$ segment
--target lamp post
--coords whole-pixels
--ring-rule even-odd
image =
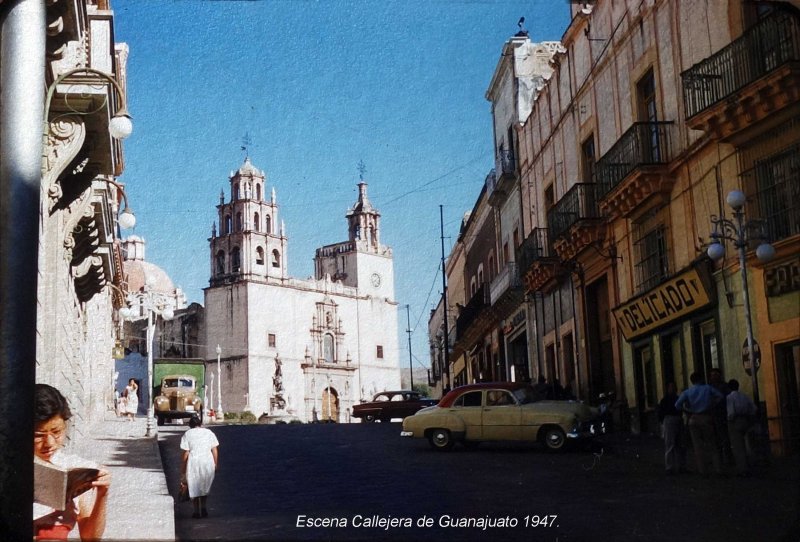
[[[726,201],[733,210],[733,219],[719,218],[712,214],[711,221],[715,229],[711,235],[712,241],[707,250],[708,257],[716,261],[724,258],[725,250],[721,240],[731,241],[738,250],[743,297],[743,302],[746,331],[746,341],[754,401],[758,406],[759,400],[757,369],[755,361],[754,344],[747,277],[746,256],[747,246],[751,240],[758,240],[762,241],[756,249],[756,255],[759,261],[766,262],[772,259],[776,253],[774,247],[766,241],[765,221],[754,219],[746,220],[744,209],[746,198],[745,194],[739,190],[733,190],[727,196]]]
[[[216,346],[217,362],[217,408],[215,412],[215,417],[217,420],[224,419],[224,415],[222,410],[221,395],[221,354],[222,350],[219,344]]]
[[[147,378],[148,386],[148,403],[146,437],[154,436],[154,411],[152,393],[154,385],[153,380],[153,355],[155,328],[155,320],[158,315],[167,320],[171,320],[174,316],[171,296],[166,294],[154,291],[155,282],[152,276],[147,276],[144,286],[140,292],[128,292],[126,300],[127,306],[120,309],[120,315],[127,320],[135,320],[139,318],[143,309],[147,314],[147,332],[146,336],[147,348],[148,374]]]

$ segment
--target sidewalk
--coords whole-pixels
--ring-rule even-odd
[[[139,416],[132,422],[107,412],[106,419],[94,423],[87,431],[89,438],[76,447],[74,453],[105,466],[112,474],[112,484],[108,499],[106,527],[103,540],[175,540],[174,502],[168,491],[156,438],[145,438],[146,428],[146,417]]]

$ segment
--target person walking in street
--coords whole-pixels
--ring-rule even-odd
[[[673,382],[669,382],[666,387],[665,393],[658,406],[658,418],[663,427],[663,435],[665,447],[665,469],[667,475],[677,474],[684,470],[685,452],[682,441],[683,424],[682,413],[675,405],[678,399],[676,386]]]
[[[218,449],[219,443],[213,432],[201,426],[201,419],[194,415],[190,420],[190,429],[184,433],[180,444],[183,454],[181,483],[187,484],[189,496],[193,504],[193,518],[208,517],[206,500],[214,479],[218,461]]]
[[[730,438],[731,449],[735,461],[736,475],[749,476],[748,453],[748,433],[753,425],[757,410],[756,406],[749,397],[739,392],[739,382],[735,379],[730,379],[728,386],[731,391],[726,400],[727,408],[728,431]]]
[[[713,387],[704,383],[703,376],[699,372],[695,372],[690,375],[691,386],[682,392],[675,403],[675,408],[679,410],[684,409],[689,413],[688,425],[696,460],[698,473],[707,477],[707,466],[709,455],[715,474],[722,474],[720,456],[715,437],[713,414],[713,409],[716,404],[723,400],[723,395]]]
[[[124,392],[125,398],[125,403],[124,412],[130,421],[134,421],[134,417],[138,410],[138,386],[135,379],[131,378]]]
[[[33,503],[34,540],[66,540],[77,523],[81,540],[100,540],[105,529],[107,497],[111,482],[111,473],[99,467],[99,471],[88,490],[68,502],[65,510],[58,510],[37,502]],[[65,398],[59,390],[46,384],[36,384],[34,400],[34,429],[33,442],[34,454],[37,459],[62,468],[83,467],[98,468],[98,466],[77,456],[67,454],[62,451],[66,439],[67,423],[71,416],[71,411]]]

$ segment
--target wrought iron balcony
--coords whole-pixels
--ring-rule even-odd
[[[673,122],[635,122],[618,140],[597,162],[596,171],[597,198],[602,199],[635,170],[639,167],[668,164],[672,157],[672,150],[670,142]]]
[[[505,265],[497,276],[490,282],[490,302],[492,306],[496,305],[503,295],[512,290],[521,288],[522,284],[519,273],[519,268],[516,262],[510,262]]]
[[[456,339],[461,339],[478,316],[483,311],[489,307],[489,288],[487,283],[483,283],[480,287],[463,308],[457,318],[456,323]]]
[[[549,237],[554,241],[559,237],[567,233],[572,226],[583,220],[599,218],[595,193],[595,183],[575,183],[564,195],[548,212],[547,217]]]
[[[750,184],[755,188],[755,198],[751,198],[751,215],[766,221],[767,234],[771,242],[779,241],[800,234],[800,143],[757,162],[752,169],[742,173],[743,178],[752,177]]]
[[[516,257],[521,273],[525,273],[534,263],[538,261],[554,259],[556,256],[552,250],[552,246],[548,238],[548,230],[545,228],[534,228],[517,250]]]
[[[512,190],[517,179],[517,162],[513,152],[509,150],[500,150],[497,157],[496,168],[491,171],[491,185],[489,184],[490,180],[487,175],[487,194],[491,205],[501,204]]]
[[[727,119],[691,119],[702,113],[718,104],[728,107],[727,99],[755,84],[754,92],[747,92],[747,99],[742,101],[743,96],[739,96],[729,104],[735,108],[744,106],[744,102],[757,102],[766,98],[770,100],[792,100],[791,96],[785,97],[788,84],[780,78],[791,77],[796,81],[797,63],[800,59],[800,18],[783,10],[776,10],[749,29],[726,47],[682,73],[683,89],[688,124],[694,129],[708,129],[721,124]],[[777,71],[777,78],[771,75]],[[745,124],[753,124],[752,120]]]

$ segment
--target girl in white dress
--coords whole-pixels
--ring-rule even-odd
[[[131,378],[125,390],[125,397],[126,399],[124,408],[124,412],[132,422],[138,409],[138,386],[133,378]]]
[[[188,484],[188,491],[194,507],[192,518],[207,517],[206,499],[214,479],[218,461],[218,449],[219,443],[213,432],[208,429],[201,427],[201,421],[197,416],[193,416],[190,421],[190,429],[185,432],[181,440],[180,447],[184,450],[182,468],[182,483]]]

